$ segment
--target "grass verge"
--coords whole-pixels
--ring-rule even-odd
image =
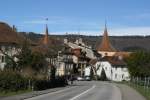
[[[33,90],[28,89],[30,90],[20,90],[16,92],[10,92],[12,91],[6,92],[0,91],[0,96],[4,96],[2,97],[9,96],[17,95],[30,92]]]
[[[135,89],[136,90],[141,94],[148,100],[150,100],[150,86],[149,88],[139,85],[137,85],[133,83],[128,84],[130,83],[124,83],[131,87]]]

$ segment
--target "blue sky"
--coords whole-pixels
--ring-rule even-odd
[[[81,33],[79,34],[94,35],[102,35],[105,23],[105,19],[107,21],[107,25],[108,29],[110,35],[150,35],[150,0],[1,0],[0,7],[0,21],[6,22],[11,25],[16,25],[19,31],[33,32],[42,33],[44,32],[45,24],[46,22],[48,25],[50,34],[65,34],[66,32],[74,34]],[[47,23],[45,20],[45,17],[49,19]]]

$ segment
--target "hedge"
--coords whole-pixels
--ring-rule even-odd
[[[24,90],[28,88],[28,79],[23,77],[19,74],[14,72],[12,72],[8,71],[10,72],[3,71],[5,72],[0,72],[0,91],[6,92],[11,91],[15,91],[15,92],[19,90]]]
[[[62,87],[68,85],[67,80],[63,77],[58,77],[52,80],[38,80],[34,81],[34,90],[43,90],[57,87]]]
[[[20,75],[19,73],[13,72],[7,71],[9,72],[3,71],[1,71],[0,74],[0,91],[3,92],[7,92],[11,91],[12,92],[16,92],[20,90],[27,90],[29,87],[29,78],[26,78]],[[56,78],[52,80],[48,80],[42,79],[44,80],[34,79],[30,80],[30,89],[32,86],[34,90],[43,90],[51,88],[60,87],[66,86],[68,84],[65,78],[66,77],[56,77]]]

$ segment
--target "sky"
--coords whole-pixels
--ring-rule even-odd
[[[45,31],[45,24],[48,24],[49,32],[49,34],[66,34],[66,32],[69,34],[93,35],[102,35],[106,22],[109,34],[110,35],[114,36],[123,35],[150,35],[150,0],[1,0],[0,3],[0,21],[5,22],[12,26],[13,25],[17,26],[18,31],[33,32],[40,33],[44,33]],[[48,21],[44,20],[48,17]]]

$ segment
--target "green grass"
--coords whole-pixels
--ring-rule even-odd
[[[132,83],[128,84],[130,83],[125,83],[136,90],[141,94],[148,100],[150,100],[150,86],[149,89],[144,89],[144,86],[136,85]]]
[[[30,92],[33,90],[19,90],[21,91],[14,92],[8,91],[10,92],[1,92],[0,90],[0,96],[10,96],[17,95]]]

